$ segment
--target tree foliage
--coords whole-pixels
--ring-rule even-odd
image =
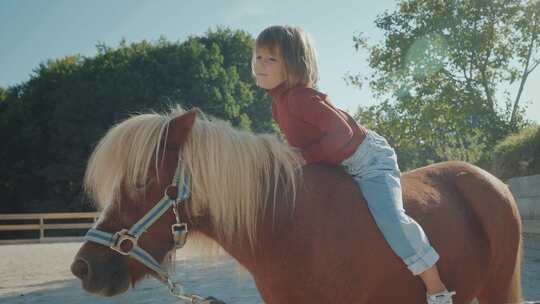
[[[520,131],[520,132],[512,134],[496,145],[494,149],[487,167],[500,178],[505,179],[518,176],[524,176],[540,174],[540,126],[531,126]]]
[[[115,49],[102,44],[97,45],[97,55],[93,57],[71,56],[55,60],[50,60],[36,68],[30,80],[19,85],[0,90],[0,133],[3,145],[0,152],[0,196],[3,200],[0,212],[22,212],[86,210],[91,207],[84,204],[81,185],[87,159],[95,144],[113,124],[134,113],[151,110],[160,111],[173,104],[180,103],[184,108],[198,107],[209,114],[230,121],[238,127],[260,131],[271,131],[271,119],[270,104],[263,91],[257,89],[252,78],[250,65],[252,37],[243,31],[235,31],[225,28],[217,28],[200,37],[191,37],[181,42],[170,42],[163,38],[153,43],[145,41],[129,44],[123,41]]]
[[[0,104],[7,99],[8,92],[6,88],[0,87]]]
[[[355,48],[369,51],[369,64],[373,72],[371,75],[353,75],[349,77],[351,83],[359,86],[367,82],[381,104],[369,107],[360,107],[356,117],[362,122],[386,135],[395,146],[404,168],[408,169],[429,163],[451,159],[457,159],[474,162],[506,135],[523,127],[526,123],[523,117],[524,108],[521,95],[529,74],[539,65],[540,6],[537,1],[515,0],[448,0],[409,0],[400,2],[396,11],[383,13],[376,19],[376,26],[384,32],[384,41],[371,46],[362,34],[354,36]]]

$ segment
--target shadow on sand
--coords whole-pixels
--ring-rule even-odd
[[[227,257],[216,259],[193,258],[177,260],[175,269],[174,278],[180,280],[187,293],[194,293],[204,296],[213,296],[222,300],[229,304],[259,304],[263,303],[251,277],[238,268],[235,261]],[[0,304],[48,304],[52,303],[69,304],[73,303],[86,304],[103,304],[107,303],[130,304],[155,303],[166,304],[181,303],[177,299],[171,296],[166,287],[153,279],[147,279],[125,294],[114,298],[101,298],[82,291],[79,280],[74,279],[68,280],[52,281],[41,284],[14,286],[10,287],[15,292],[2,294],[2,289],[0,285]],[[540,301],[540,235],[524,235],[524,256],[522,270],[524,298],[528,301]]]
[[[33,285],[18,286],[23,292],[0,295],[0,304],[25,304],[50,303],[69,304],[73,303],[84,304],[141,304],[145,303],[176,304],[182,303],[169,294],[167,287],[150,277],[139,284],[128,292],[120,296],[111,298],[103,298],[85,292],[81,289],[80,282],[76,279],[56,281]],[[174,277],[182,282],[186,293],[194,293],[204,296],[213,296],[228,303],[241,304],[259,304],[263,303],[252,279],[247,275],[240,272],[233,260],[226,258],[216,260],[194,259],[177,261]]]

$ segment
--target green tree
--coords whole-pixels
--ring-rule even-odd
[[[235,98],[238,100],[247,100],[244,104],[245,108],[245,113],[239,117],[232,120],[241,125],[249,124],[251,129],[256,132],[273,132],[277,130],[270,119],[271,115],[271,105],[265,92],[256,86],[255,81],[247,81],[253,78],[251,67],[252,48],[254,42],[252,37],[244,32],[240,31],[233,31],[229,29],[218,28],[216,31],[210,31],[206,36],[196,38],[198,42],[202,43],[208,48],[213,44],[217,45],[222,52],[223,56],[223,65],[228,67],[235,73],[237,73],[239,78],[243,80],[242,87],[237,88]],[[227,109],[223,109],[223,112],[227,112]]]
[[[0,104],[7,99],[8,93],[7,89],[4,88],[0,86]]]
[[[191,37],[181,42],[170,42],[163,38],[153,43],[145,41],[129,44],[123,41],[115,49],[102,44],[97,44],[97,55],[93,57],[71,56],[55,60],[50,60],[36,68],[30,80],[7,90],[7,97],[0,99],[0,120],[3,145],[0,149],[0,195],[6,203],[0,205],[0,212],[47,211],[66,211],[87,210],[90,206],[84,204],[84,197],[81,192],[81,183],[87,159],[95,144],[113,124],[134,113],[151,110],[160,111],[177,102],[186,108],[198,107],[207,113],[229,121],[242,128],[269,131],[271,117],[270,102],[254,84],[249,62],[253,40],[250,35],[242,31],[218,28],[210,31],[201,37]]]
[[[399,154],[402,166],[407,169],[433,162],[451,159],[476,161],[506,135],[519,129],[525,124],[521,96],[528,77],[540,62],[538,51],[540,24],[540,7],[537,1],[513,0],[482,1],[478,0],[411,0],[400,2],[396,10],[392,12],[386,12],[376,19],[376,26],[384,32],[384,41],[371,46],[362,34],[354,35],[356,49],[369,51],[369,64],[373,72],[371,75],[351,75],[348,80],[354,85],[360,86],[367,82],[381,104],[369,107],[361,107],[356,115],[359,120],[389,137]]]
[[[520,132],[511,134],[496,145],[491,155],[491,159],[486,166],[497,176],[503,179],[519,176],[524,176],[540,174],[540,126],[536,125],[531,126],[523,129]]]

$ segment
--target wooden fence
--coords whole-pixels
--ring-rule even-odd
[[[47,236],[46,233],[49,230],[62,230],[83,229],[88,229],[92,227],[99,216],[99,212],[80,212],[76,213],[38,213],[16,214],[0,214],[0,231],[39,231],[39,238],[17,239],[12,239],[0,240],[0,244],[34,243],[49,242],[81,241],[83,237],[66,236],[58,237]]]
[[[58,237],[46,236],[46,230],[60,230],[87,229],[91,228],[99,216],[99,212],[81,212],[77,213],[39,213],[17,214],[0,214],[0,231],[39,231],[39,238],[11,239],[0,240],[0,245],[5,244],[36,243],[53,242],[82,241],[82,237],[67,236]],[[524,233],[540,234],[540,220],[525,220],[523,222]],[[62,220],[62,223],[50,223],[56,220]],[[80,219],[87,219],[87,222],[82,223]],[[25,223],[12,223],[17,222],[25,221]],[[35,223],[26,223],[32,221]],[[11,222],[6,224],[5,222]]]

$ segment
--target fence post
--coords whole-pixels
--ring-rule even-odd
[[[39,221],[40,225],[40,242],[42,242],[44,238],[44,221],[43,217],[40,217]]]

